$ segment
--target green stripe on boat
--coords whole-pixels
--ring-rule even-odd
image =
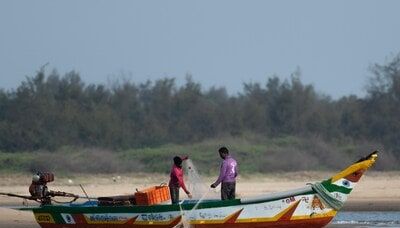
[[[333,184],[331,184],[331,179],[327,179],[329,180],[322,181],[321,183],[324,187],[324,188],[330,192],[338,192],[346,194],[348,194],[353,190],[342,186],[338,186]]]

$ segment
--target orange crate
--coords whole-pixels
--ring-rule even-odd
[[[139,205],[151,205],[160,203],[165,201],[170,200],[170,196],[169,187],[167,186],[155,186],[139,191],[138,190],[135,194],[136,204]]]

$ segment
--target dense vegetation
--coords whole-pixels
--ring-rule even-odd
[[[257,173],[264,173],[291,171],[322,170],[336,172],[340,169],[366,155],[375,145],[371,143],[354,144],[348,142],[344,144],[335,144],[323,142],[320,138],[313,137],[309,138],[303,138],[288,136],[284,137],[270,138],[253,135],[237,138],[222,138],[206,140],[199,143],[184,145],[168,144],[153,148],[138,148],[119,151],[115,151],[96,148],[85,148],[63,147],[53,151],[42,151],[11,153],[0,153],[0,172],[7,173],[34,172],[38,170],[45,170],[54,172],[58,175],[67,175],[85,173],[130,173],[135,172],[166,173],[170,171],[173,155],[188,155],[202,174],[216,174],[219,170],[220,159],[217,152],[222,143],[226,144],[233,151],[233,155],[239,162],[239,168],[240,174]],[[374,169],[387,171],[397,169],[396,158],[391,154],[383,153]]]
[[[139,84],[127,81],[104,85],[85,84],[77,72],[70,72],[62,76],[55,71],[47,75],[42,68],[35,76],[29,77],[14,90],[0,90],[0,151],[8,152],[46,150],[51,152],[66,146],[73,146],[83,148],[100,148],[117,151],[133,149],[158,147],[169,144],[180,145],[187,145],[217,138],[233,138],[237,139],[252,135],[265,138],[283,138],[287,136],[294,136],[298,138],[316,138],[331,145],[339,145],[343,142],[361,144],[367,141],[371,144],[382,147],[398,156],[400,151],[400,55],[396,55],[389,63],[372,65],[370,80],[366,86],[367,92],[366,97],[346,96],[336,100],[316,92],[312,85],[306,85],[301,82],[299,72],[295,72],[288,80],[282,81],[277,77],[270,77],[265,84],[255,83],[245,83],[242,92],[236,95],[229,95],[224,88],[202,89],[201,85],[188,77],[184,85],[178,86],[173,78],[166,78]]]

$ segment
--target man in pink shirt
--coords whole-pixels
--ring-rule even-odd
[[[188,158],[187,156],[182,158],[177,156],[176,155],[173,159],[174,163],[171,169],[169,185],[172,204],[178,204],[179,202],[179,192],[180,186],[185,192],[189,198],[193,198],[191,194],[187,189],[185,185],[183,175],[182,162],[183,160],[187,160]]]
[[[228,200],[235,199],[235,191],[237,172],[237,164],[236,160],[232,158],[229,154],[229,150],[225,147],[221,147],[218,151],[220,156],[223,160],[220,170],[220,174],[218,178],[211,186],[211,188],[216,188],[221,182],[221,199],[224,200]]]

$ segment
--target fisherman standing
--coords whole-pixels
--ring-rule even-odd
[[[187,189],[185,185],[183,175],[182,162],[183,160],[187,160],[188,158],[187,156],[182,158],[176,155],[173,159],[174,164],[173,165],[171,169],[170,176],[169,186],[172,204],[178,204],[179,202],[179,192],[180,186],[188,196],[189,198],[193,198],[191,194]]]
[[[223,160],[220,170],[220,174],[217,180],[217,181],[212,184],[211,183],[211,188],[216,188],[221,182],[221,199],[224,200],[228,200],[235,199],[236,178],[237,176],[237,164],[236,160],[232,158],[229,154],[229,150],[225,147],[221,147],[218,151],[220,156]]]

